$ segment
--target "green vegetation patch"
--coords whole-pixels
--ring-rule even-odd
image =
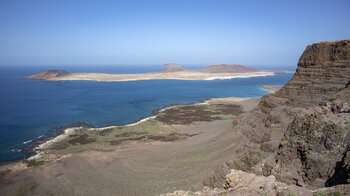
[[[67,152],[84,150],[89,149],[104,149],[127,142],[149,142],[153,141],[170,142],[183,140],[194,135],[177,133],[170,132],[167,124],[191,124],[198,121],[230,120],[233,120],[238,115],[242,113],[241,106],[228,104],[207,104],[193,105],[176,106],[159,112],[158,111],[155,118],[132,125],[112,127],[100,130],[98,129],[82,128],[77,130],[62,141],[55,144],[52,148],[57,150],[61,149]]]
[[[146,142],[153,141],[170,142],[183,140],[189,137],[191,137],[196,135],[198,134],[187,134],[175,133],[171,133],[164,135],[166,134],[158,135],[160,134],[148,135],[144,135],[135,137],[127,138],[121,138],[114,140],[110,141],[110,144],[113,145],[118,145],[125,141],[137,141]]]
[[[340,132],[340,129],[339,128],[335,128],[334,130],[334,134],[335,132],[336,134]]]
[[[329,196],[343,196],[344,195],[341,191],[337,190],[329,194]]]
[[[63,149],[68,151],[75,150],[80,150],[92,148],[99,146],[108,146],[120,144],[124,141],[146,141],[147,137],[146,136],[154,134],[165,130],[164,126],[159,121],[152,119],[133,125],[129,126],[121,126],[104,129],[100,130],[85,128],[75,131],[74,134],[69,135],[65,140],[60,142],[54,146],[54,149]]]
[[[154,141],[167,142],[171,142],[183,140],[198,134],[187,134],[170,132],[167,127],[162,123],[157,120],[153,119],[148,120],[134,125],[126,126],[121,126],[100,130],[85,128],[75,131],[74,134],[69,135],[66,139],[56,144],[52,149],[60,149],[64,152],[78,151],[82,150],[93,149],[99,149],[102,147],[110,147],[121,144],[125,142],[150,142]]]
[[[72,139],[68,140],[68,144],[69,143],[73,145],[80,144],[87,144],[92,143],[97,141],[97,139],[89,136],[90,135],[84,134],[83,135],[79,135],[75,137]]]
[[[283,140],[281,140],[280,143],[280,147],[283,147],[285,144]]]
[[[44,164],[44,161],[38,161],[34,159],[32,160],[26,160],[22,161],[28,166],[26,167],[33,167],[40,166]]]
[[[316,190],[318,191],[314,192],[313,196],[326,196],[328,195],[321,190]]]
[[[297,196],[296,193],[292,192],[288,192],[288,195],[286,196]]]

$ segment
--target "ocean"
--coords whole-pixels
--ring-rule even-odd
[[[259,97],[269,92],[262,89],[260,85],[277,84],[284,84],[293,77],[291,73],[282,73],[272,76],[223,80],[199,81],[167,80],[133,81],[123,82],[70,81],[52,82],[37,80],[20,79],[20,77],[32,75],[48,69],[63,69],[70,72],[92,72],[115,73],[142,73],[160,71],[160,66],[74,66],[69,67],[59,66],[0,66],[0,161],[9,161],[23,159],[31,155],[24,150],[32,146],[35,141],[59,134],[58,127],[69,126],[82,122],[93,127],[98,127],[110,125],[123,125],[135,122],[143,118],[151,116],[154,110],[160,109],[170,105],[196,103],[202,100],[215,97]]]

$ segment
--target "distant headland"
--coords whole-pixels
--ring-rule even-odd
[[[30,76],[24,78],[29,79],[39,79],[53,81],[78,80],[108,81],[126,81],[149,80],[163,79],[186,80],[210,80],[223,79],[242,78],[246,78],[264,76],[274,75],[276,71],[259,70],[257,69],[241,65],[233,64],[234,65],[224,64],[212,65],[202,69],[195,70],[191,70],[184,68],[177,64],[166,64],[162,67],[165,71],[136,74],[118,74],[96,73],[70,73],[66,71],[62,70],[49,70]]]

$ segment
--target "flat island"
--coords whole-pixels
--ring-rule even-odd
[[[214,65],[209,66],[203,69],[191,70],[184,68],[179,65],[175,64],[167,64],[162,67],[166,70],[163,71],[137,74],[118,74],[96,73],[70,73],[66,71],[62,70],[51,70],[45,71],[41,73],[26,77],[28,79],[40,79],[52,81],[79,80],[107,81],[128,81],[147,80],[164,79],[187,80],[210,80],[221,79],[244,78],[257,77],[273,75],[275,74],[275,71],[258,70],[258,69],[248,67],[241,65],[230,65],[226,64]]]

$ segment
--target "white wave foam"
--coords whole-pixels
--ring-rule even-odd
[[[32,142],[32,140],[29,140],[24,142],[22,143],[25,144]]]

